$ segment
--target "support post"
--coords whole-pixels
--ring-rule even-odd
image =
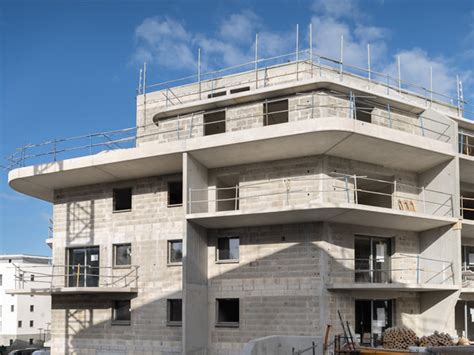
[[[340,48],[340,79],[342,82],[343,74],[343,46],[344,40],[343,35],[341,35]]]
[[[355,196],[354,194],[355,200],[355,204],[358,204],[358,194],[357,179],[357,175],[355,174],[353,175],[354,181],[354,190]]]
[[[143,92],[143,102],[144,106],[143,113],[143,124],[145,128],[147,126],[146,117],[146,108],[147,110],[146,103],[146,80],[147,70],[147,66],[146,62],[144,62],[143,73],[143,84],[142,88]]]
[[[256,90],[258,87],[258,32],[255,37],[255,84]]]
[[[198,48],[198,76],[198,85],[199,95],[199,99],[201,99],[201,48]]]
[[[400,93],[401,91],[401,68],[400,61],[400,57],[398,54],[397,59],[398,76],[398,89]]]
[[[370,44],[367,44],[367,49],[368,67],[368,87],[370,90],[371,78],[371,57],[370,48]]]
[[[430,101],[432,105],[433,99],[433,68],[434,67],[430,66]]]
[[[139,96],[142,92],[142,76],[143,72],[142,68],[140,68],[139,76],[138,91]]]
[[[296,50],[295,54],[296,60],[296,79],[298,82],[299,64],[299,24],[297,24],[296,27]]]
[[[310,23],[309,26],[309,41],[310,55],[311,73],[311,79],[313,76],[313,46],[312,29],[312,23]]]
[[[389,127],[392,128],[392,123],[391,108],[390,104],[388,102],[387,107],[389,122]]]

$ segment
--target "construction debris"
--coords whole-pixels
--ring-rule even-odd
[[[452,346],[455,345],[453,339],[449,334],[445,333],[439,333],[435,330],[434,334],[427,336],[422,336],[419,340],[419,345],[422,347],[448,346]]]

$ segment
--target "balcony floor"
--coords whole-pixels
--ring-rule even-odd
[[[340,204],[309,205],[305,208],[301,207],[297,208],[289,207],[254,212],[234,211],[227,211],[208,213],[196,213],[187,215],[187,220],[209,229],[232,228],[244,226],[254,226],[326,221],[327,222],[358,225],[419,232],[431,229],[456,224],[457,218],[436,216],[413,212],[402,211],[379,207],[342,203]]]
[[[11,294],[16,294],[20,295],[22,294],[45,295],[81,295],[90,294],[94,295],[105,294],[134,294],[138,292],[138,289],[134,287],[62,287],[58,288],[42,288],[20,289],[7,290],[6,293]]]
[[[447,291],[455,291],[459,290],[461,286],[457,285],[428,284],[403,283],[328,283],[326,286],[328,290],[333,291],[377,291],[418,292]]]

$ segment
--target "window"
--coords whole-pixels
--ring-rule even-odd
[[[10,339],[9,342],[10,346],[13,345],[13,339]]]
[[[216,325],[221,326],[229,326],[234,327],[239,325],[240,316],[239,313],[239,299],[216,299]]]
[[[354,243],[355,282],[368,283],[391,283],[391,246],[392,240],[388,238],[382,238],[366,236],[356,236]]]
[[[114,189],[113,192],[113,211],[128,211],[132,209],[132,188],[122,188],[120,189]]]
[[[182,300],[180,299],[168,299],[167,302],[167,321],[169,325],[181,325],[182,321]]]
[[[217,134],[221,133],[225,133],[226,129],[225,121],[226,119],[226,114],[225,110],[223,110],[204,114],[204,134],[205,136]]]
[[[226,95],[226,91],[219,91],[221,92],[217,92],[209,94],[208,93],[208,98],[212,98],[217,97],[224,96]]]
[[[34,281],[35,279],[35,275],[31,274],[30,277],[30,281]]]
[[[279,100],[281,101],[264,102],[264,126],[272,125],[277,124],[288,122],[288,100]]]
[[[131,244],[118,244],[114,245],[114,266],[130,266],[131,264]]]
[[[32,339],[31,337],[29,340],[29,345],[33,345],[34,341],[33,337]]]
[[[0,286],[2,286],[3,282],[3,276],[4,275],[0,274]]]
[[[239,237],[221,237],[223,238],[218,238],[217,243],[217,261],[239,261],[239,251],[240,241]]]
[[[173,241],[168,241],[168,263],[170,264],[177,263],[181,263],[182,261],[182,240],[171,240]]]
[[[22,320],[18,321],[18,328],[21,328],[22,326],[22,321],[20,321]]]
[[[30,312],[34,312],[34,305],[30,305]]]
[[[32,320],[30,320],[29,325],[30,323],[30,327],[34,327],[34,321]]]
[[[244,87],[233,89],[230,90],[230,94],[238,93],[246,91],[249,91],[250,89],[250,87],[248,86],[246,87]]]
[[[355,300],[355,332],[361,335],[361,345],[378,346],[382,345],[382,333],[388,328],[392,327],[392,323],[394,304],[395,301],[389,300]]]
[[[14,305],[11,305],[11,312],[14,312]]]
[[[373,122],[372,121],[372,112],[374,108],[374,106],[367,102],[356,98],[355,103],[355,117],[357,120],[369,123]]]
[[[68,282],[68,287],[96,287],[99,285],[100,277],[99,267],[100,263],[100,252],[99,247],[95,246],[96,247],[74,248],[69,249],[68,268],[69,275]]]
[[[118,324],[129,325],[131,320],[131,302],[128,300],[124,301],[114,301],[113,307],[112,322],[114,324]]]
[[[172,182],[168,182],[168,206],[173,206],[182,205],[183,198],[182,189],[183,191],[182,181],[174,181]]]

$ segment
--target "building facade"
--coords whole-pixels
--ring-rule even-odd
[[[44,288],[43,279],[36,277],[42,274],[47,275],[51,274],[51,258],[42,256],[24,255],[0,255],[0,346],[10,346],[17,342],[22,344],[35,345],[40,344],[49,339],[49,335],[51,324],[51,295],[36,295],[30,292],[31,288]],[[24,275],[17,271],[21,268],[25,268],[35,271],[34,276],[29,275],[30,279],[26,280]],[[13,293],[10,291],[20,289],[27,292],[17,293]]]
[[[421,335],[436,330],[473,336],[474,290],[469,284],[469,275],[474,264],[474,155],[474,124],[463,116],[462,108],[397,87],[392,87],[360,76],[307,61],[297,61],[151,92],[141,92],[137,97],[137,126],[133,147],[121,148],[119,139],[108,143],[106,152],[67,159],[20,167],[9,172],[10,185],[17,190],[54,204],[53,262],[55,266],[50,291],[52,298],[52,349],[54,354],[146,354],[239,354],[247,341],[270,335],[322,336],[328,323],[340,331],[337,310],[348,320],[363,343],[379,345],[384,329],[396,325],[407,325]]]

